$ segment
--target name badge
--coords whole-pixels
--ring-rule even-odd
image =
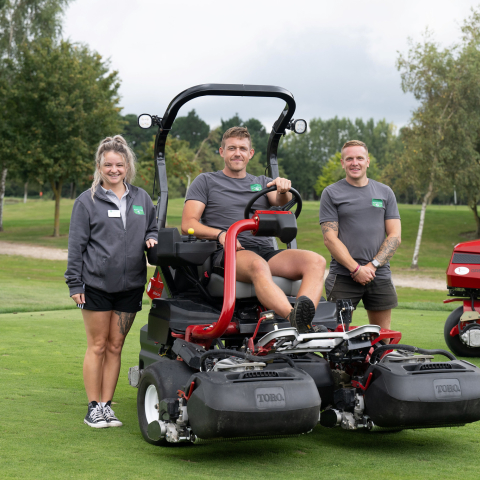
[[[120,210],[108,210],[108,216],[111,217],[121,217]]]

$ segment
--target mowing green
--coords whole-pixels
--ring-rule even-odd
[[[80,312],[76,310],[10,314],[0,315],[0,370],[2,425],[0,440],[0,465],[2,479],[121,479],[175,478],[222,479],[251,478],[255,474],[267,479],[287,478],[292,479],[330,478],[341,479],[410,479],[429,478],[456,479],[461,475],[464,480],[480,477],[480,464],[477,460],[479,423],[460,428],[405,431],[393,434],[354,432],[316,427],[312,433],[298,438],[225,442],[206,445],[174,447],[154,447],[144,442],[139,431],[136,416],[136,390],[128,385],[127,372],[129,367],[138,364],[139,329],[146,322],[147,308],[139,314],[126,343],[114,409],[124,424],[122,428],[93,430],[82,423],[87,408],[82,378],[82,365],[85,348],[84,330]],[[394,312],[394,327],[403,332],[405,342],[428,348],[443,348],[443,321],[437,312],[398,310]],[[360,309],[355,314],[356,324],[365,319],[365,312]]]

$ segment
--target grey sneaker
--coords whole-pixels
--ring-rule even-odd
[[[302,296],[297,299],[293,309],[287,318],[289,320],[293,327],[295,327],[299,333],[312,333],[315,331],[312,326],[312,320],[315,315],[315,307],[313,303],[307,296]]]
[[[88,404],[88,413],[84,419],[84,423],[94,428],[104,428],[108,427],[108,424],[104,417],[101,405],[94,401]]]
[[[109,400],[103,408],[103,415],[107,424],[108,427],[119,427],[123,425],[123,423],[116,417],[114,412],[111,407],[111,401],[110,402]]]

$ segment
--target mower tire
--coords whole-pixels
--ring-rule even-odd
[[[173,445],[164,439],[156,440],[150,439],[147,432],[149,423],[159,419],[158,412],[158,402],[166,398],[177,398],[177,391],[184,388],[188,380],[194,371],[189,368],[184,362],[169,359],[165,357],[161,357],[159,361],[147,367],[144,371],[141,377],[138,389],[137,398],[137,412],[140,430],[145,441],[153,445],[162,446]]]
[[[480,347],[470,347],[462,342],[459,335],[451,336],[450,332],[454,327],[458,325],[460,318],[463,313],[463,305],[454,310],[448,317],[445,324],[444,329],[444,335],[445,341],[449,349],[456,355],[462,357],[480,357]]]

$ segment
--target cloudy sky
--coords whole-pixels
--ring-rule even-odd
[[[282,86],[292,92],[297,102],[296,118],[338,117],[387,119],[399,126],[406,124],[415,105],[414,99],[402,92],[399,73],[395,66],[399,52],[407,53],[409,37],[419,42],[426,27],[433,31],[438,42],[446,47],[459,39],[459,26],[480,0],[365,0],[361,2],[349,0],[245,0],[234,2],[221,0],[75,0],[67,10],[64,25],[64,36],[75,42],[83,42],[111,61],[112,68],[118,70],[122,81],[121,90],[123,113],[148,113],[162,116],[171,99],[186,88],[203,83],[267,84]],[[278,99],[263,99],[204,97],[185,104],[179,116],[194,108],[198,114],[213,127],[237,112],[245,119],[252,117],[260,119],[269,127],[278,116],[284,104]]]

